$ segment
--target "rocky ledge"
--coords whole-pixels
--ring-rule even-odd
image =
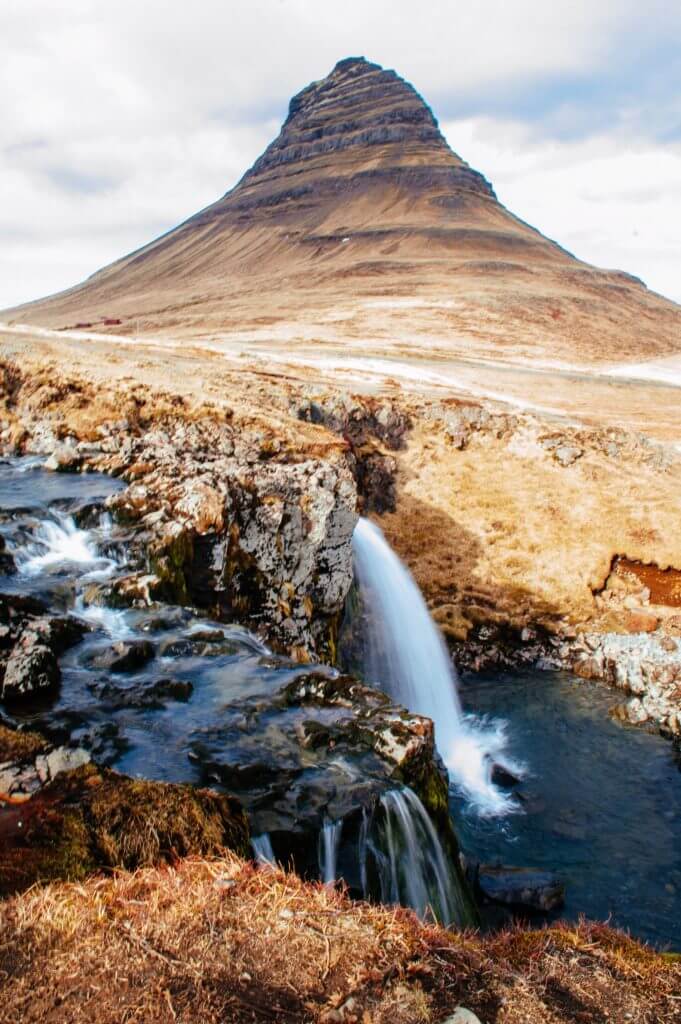
[[[541,629],[525,628],[518,633],[492,626],[479,627],[466,642],[453,645],[454,658],[461,669],[480,671],[489,669],[530,667],[542,670],[565,670],[587,679],[602,681],[628,694],[628,700],[615,708],[615,714],[623,721],[656,729],[669,738],[681,738],[681,630],[675,624],[681,617],[672,616],[655,632],[616,633],[586,632],[552,635]]]
[[[122,416],[114,418],[115,395],[106,401],[84,382],[64,383],[64,391],[77,397],[75,411],[60,389],[49,389],[41,379],[25,380],[14,370],[6,380],[4,450],[48,455],[46,467],[58,472],[101,471],[124,479],[129,487],[108,500],[109,509],[119,523],[129,526],[130,579],[119,584],[120,603],[148,604],[155,600],[195,605],[226,621],[239,620],[261,635],[270,645],[297,658],[333,660],[338,623],[352,576],[351,537],[357,518],[357,490],[348,456],[349,444],[322,429],[289,421],[281,429],[251,415],[239,422],[228,409],[186,408],[182,399],[142,389],[132,395],[123,388],[118,401]]]

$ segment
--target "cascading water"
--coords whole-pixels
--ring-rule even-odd
[[[274,852],[269,834],[266,832],[251,838],[251,843],[255,856],[257,862],[261,865],[267,865],[272,866],[276,864]]]
[[[327,820],[320,831],[318,843],[318,856],[320,875],[325,884],[332,885],[337,877],[337,863],[342,827],[342,820],[333,821]]]
[[[115,561],[99,554],[92,532],[78,528],[74,518],[54,512],[51,517],[43,520],[34,533],[30,541],[15,551],[14,555],[17,567],[20,573],[30,576],[57,571],[65,566],[78,566],[91,578],[110,575],[115,567]]]
[[[421,592],[409,572],[389,546],[379,528],[366,519],[360,519],[353,534],[354,565],[366,621],[364,641],[364,674],[367,680],[380,687],[397,702],[434,721],[437,747],[447,766],[452,780],[480,813],[492,815],[506,813],[516,808],[515,802],[492,783],[492,771],[495,761],[518,775],[522,769],[503,755],[505,739],[503,723],[481,723],[463,715],[458,696],[456,674],[445,644],[429,613]]]
[[[360,876],[365,898],[370,895],[370,876],[377,875],[382,902],[410,906],[423,918],[430,916],[446,925],[454,923],[461,925],[467,920],[467,910],[462,896],[460,884],[452,869],[430,817],[416,794],[409,787],[387,791],[382,795],[378,809],[372,818],[364,814],[359,839]]]

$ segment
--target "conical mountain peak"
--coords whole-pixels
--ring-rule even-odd
[[[590,268],[502,207],[486,179],[450,149],[431,110],[415,88],[396,73],[362,57],[340,59],[327,76],[306,86],[293,97],[279,134],[232,190],[173,230],[92,276],[77,288],[4,314],[10,320],[63,328],[81,324],[137,335],[141,321],[149,331],[183,335],[216,334],[227,343],[228,338],[379,345],[396,343],[463,354],[511,354],[570,362],[578,345],[581,359],[607,363],[678,350],[681,311],[627,275]]]
[[[428,178],[427,169],[438,168],[443,181],[493,194],[490,185],[451,151],[440,131],[432,111],[414,88],[397,74],[361,57],[350,57],[338,62],[328,76],[307,86],[291,100],[287,117],[280,133],[242,179],[242,184],[284,182],[319,167],[326,178],[330,171],[336,179],[368,171],[396,171],[412,167],[411,184],[416,185],[418,176],[412,168],[421,167],[421,178]],[[442,176],[443,168],[451,173]]]

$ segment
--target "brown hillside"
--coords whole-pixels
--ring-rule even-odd
[[[233,190],[177,228],[64,293],[7,312],[3,319],[60,328],[80,326],[123,334],[218,335],[221,340],[333,342],[344,347],[402,344],[434,354],[500,356],[506,360],[593,364],[648,359],[681,351],[681,308],[648,291],[638,280],[619,272],[598,270],[581,262],[507,211],[497,200],[489,183],[449,149],[425,100],[396,74],[359,57],[340,61],[326,79],[313,83],[292,99],[283,130]]]

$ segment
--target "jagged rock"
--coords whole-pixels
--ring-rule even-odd
[[[57,657],[80,640],[89,627],[84,623],[71,616],[61,616],[51,617],[46,614],[46,606],[38,599],[16,594],[0,594],[0,673],[4,672],[0,689],[0,699],[7,700],[25,699],[37,692],[47,692],[58,686],[60,675]]]
[[[55,652],[43,642],[39,633],[27,628],[22,634],[7,660],[0,696],[4,701],[11,701],[27,699],[38,693],[50,692],[59,685],[61,675]]]
[[[99,701],[111,708],[116,709],[125,707],[138,708],[154,708],[163,707],[169,700],[186,702],[190,697],[193,691],[193,684],[187,680],[179,680],[171,678],[163,678],[150,683],[146,682],[133,686],[119,687],[110,682],[94,683],[88,687],[96,694]]]
[[[103,668],[115,673],[122,673],[133,672],[142,667],[155,656],[155,646],[148,640],[135,640],[133,641],[119,641],[106,651],[96,655],[93,660],[93,664],[98,668]]]

